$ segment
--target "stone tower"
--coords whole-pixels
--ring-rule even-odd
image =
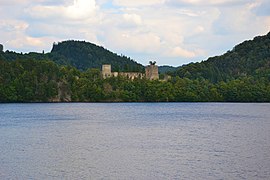
[[[145,73],[146,79],[153,80],[157,80],[159,79],[158,66],[152,63],[150,65],[146,66],[145,71]]]
[[[111,67],[111,65],[105,64],[107,65],[102,65],[102,75],[104,79],[112,76]]]

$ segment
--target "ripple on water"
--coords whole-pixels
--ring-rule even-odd
[[[0,179],[270,179],[270,104],[242,104],[202,103],[157,103],[95,104],[71,103],[69,104],[0,104]]]

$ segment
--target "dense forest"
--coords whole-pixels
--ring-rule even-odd
[[[157,67],[160,68],[158,70],[160,74],[166,74],[174,72],[179,68],[171,66],[164,65],[166,66],[161,66]]]
[[[91,43],[82,41],[66,41],[56,44],[54,44],[51,53],[52,57],[59,57],[59,59],[67,60],[69,65],[71,65],[81,70],[85,70],[89,68],[100,68],[104,64],[111,64],[113,69],[111,70],[116,71],[122,71],[141,72],[143,69],[143,65],[139,64],[133,60],[125,56],[120,56],[105,49],[103,47],[97,46]]]
[[[20,54],[7,51],[3,53],[3,47],[0,45],[0,102],[169,102],[270,102],[270,33],[269,35],[254,38],[254,40],[244,42],[236,46],[233,50],[228,52],[221,56],[214,57],[200,63],[192,63],[188,65],[180,67],[177,71],[171,73],[172,79],[165,81],[152,81],[144,79],[139,79],[131,80],[125,77],[115,77],[102,79],[100,71],[100,66],[97,68],[79,68],[81,59],[76,59],[76,55],[70,52],[79,44],[76,42],[73,49],[68,49],[69,45],[65,45],[55,44],[51,53],[47,54],[37,53]],[[96,59],[103,59],[102,55],[96,52]],[[49,59],[53,56],[58,56],[57,61]],[[79,52],[77,56],[83,57],[84,52]],[[138,65],[138,71],[141,67],[134,61],[129,61],[137,64],[133,68]],[[85,48],[76,47],[82,50]],[[118,67],[122,67],[120,62]],[[68,41],[70,44],[74,41]],[[132,67],[126,67],[127,70]]]
[[[270,78],[270,31],[267,35],[255,37],[253,40],[246,41],[236,46],[230,51],[220,56],[212,57],[207,60],[200,63],[191,63],[185,66],[180,67],[178,70],[173,73],[174,76],[185,77],[191,79],[205,78],[214,83],[221,81],[225,81],[232,80],[238,78],[250,76],[266,76],[266,78]]]

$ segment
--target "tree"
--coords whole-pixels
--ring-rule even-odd
[[[0,44],[0,52],[4,51],[3,50],[3,46],[4,45]]]

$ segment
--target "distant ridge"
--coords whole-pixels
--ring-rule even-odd
[[[175,72],[173,74],[182,78],[184,77],[192,79],[202,78],[210,80],[212,82],[216,82],[229,80],[241,77],[242,76],[254,76],[259,74],[267,74],[268,72],[270,78],[270,32],[266,35],[256,37],[252,40],[245,41],[236,46],[230,51],[220,56],[211,57],[206,60],[199,63],[191,63],[187,65],[181,67]]]
[[[162,66],[159,66],[159,73],[164,74],[168,73],[169,72],[173,72],[177,70],[177,67],[170,66],[166,65]]]

